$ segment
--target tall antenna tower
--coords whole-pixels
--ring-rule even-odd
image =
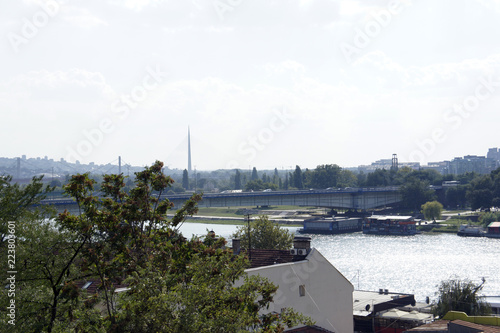
[[[190,137],[190,129],[188,125],[188,172],[190,173],[192,169],[191,160],[191,154]]]
[[[397,154],[393,154],[392,157],[392,165],[391,169],[395,170],[396,171],[397,171],[399,166],[398,163],[398,159]]]

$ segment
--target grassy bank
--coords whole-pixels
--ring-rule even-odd
[[[417,230],[424,232],[437,233],[457,233],[458,229],[461,224],[467,223],[468,222],[461,219],[450,219],[439,223],[429,223],[425,225],[423,225],[417,226]]]
[[[258,207],[258,208],[254,206],[250,207],[246,207],[232,207],[212,208],[200,207],[197,215],[202,216],[210,216],[233,217],[243,217],[247,211],[252,211],[252,215],[267,215],[271,212],[276,211],[281,211],[294,210],[302,212],[303,211],[314,211],[318,209],[313,207],[289,206],[276,206]]]

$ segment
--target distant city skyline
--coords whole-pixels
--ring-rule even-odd
[[[198,170],[301,167],[312,168],[320,164],[337,164],[343,167],[362,165],[397,154],[400,162],[418,161],[422,164],[450,159],[464,154],[485,155],[488,148],[498,146],[498,126],[500,119],[500,49],[494,41],[500,39],[500,2],[479,0],[436,1],[426,0],[379,0],[229,1],[227,6],[215,6],[211,1],[117,0],[88,1],[31,0],[2,2],[0,13],[1,56],[0,107],[3,111],[0,125],[1,155],[12,157],[22,154],[89,163],[105,164],[121,156],[132,165],[150,165],[158,159],[171,168],[186,169],[189,125],[192,166]]]
[[[441,164],[445,162],[453,162],[461,159],[474,157],[491,159],[497,162],[496,165],[490,165],[494,169],[500,166],[500,149],[496,147],[490,147],[485,154],[467,154],[440,161],[434,161],[427,164],[421,164],[416,161],[399,161],[399,166],[409,166],[412,168],[430,168],[443,169],[435,166]],[[344,166],[340,163],[332,162],[325,162],[311,167],[302,165],[298,165],[302,169],[314,169],[317,165],[332,164],[340,165],[340,167],[352,170],[357,169],[360,171],[371,172],[378,168],[384,168],[388,169],[394,165],[394,161],[399,159],[397,154],[392,154],[391,157],[383,157],[365,164],[361,164],[356,166]],[[106,163],[99,163],[91,161],[84,164],[93,166],[114,165],[118,165],[119,158],[121,157],[123,167],[130,166],[128,167],[138,168],[151,165],[147,163],[140,165],[135,165],[131,164],[122,156],[118,156],[114,159]],[[17,159],[26,160],[34,159],[39,161],[68,162],[62,158],[56,159],[45,156],[30,157],[23,154],[23,155],[15,157],[0,156],[0,171],[1,169],[1,160],[6,158],[13,160]],[[272,170],[276,168],[290,170],[294,170],[297,164],[285,167],[273,166],[265,168],[260,168],[256,166],[250,166],[247,168],[239,168],[237,169],[251,171],[254,167],[260,170]],[[190,155],[190,147],[188,143],[187,158],[187,166],[178,168],[172,168],[165,164],[168,169],[181,171],[183,170],[194,171],[189,169],[191,160]],[[197,171],[213,171],[218,169],[200,169]],[[456,171],[451,173],[458,173]],[[189,128],[188,135],[189,137]]]

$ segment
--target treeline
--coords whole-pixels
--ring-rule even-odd
[[[135,174],[133,187],[127,193],[124,175],[105,175],[98,191],[95,181],[86,174],[74,175],[64,187],[65,193],[77,202],[80,212],[74,215],[68,212],[56,214],[52,206],[39,205],[43,199],[51,195],[51,188],[43,185],[40,176],[25,186],[13,183],[11,177],[0,177],[0,252],[8,265],[2,272],[5,288],[0,288],[0,332],[87,332],[106,333],[161,332],[281,332],[298,325],[312,325],[313,321],[290,308],[284,309],[279,313],[267,311],[278,289],[277,285],[260,276],[250,276],[244,271],[251,266],[243,250],[239,255],[225,246],[225,240],[210,232],[204,237],[186,237],[178,230],[187,217],[197,213],[201,194],[194,194],[177,210],[171,219],[168,214],[174,205],[166,199],[159,199],[159,194],[168,191],[173,180],[164,174],[163,163],[158,162]]]
[[[256,191],[267,189],[275,190],[332,189],[342,189],[348,187],[365,187],[399,186],[403,196],[402,207],[418,211],[423,203],[434,200],[439,200],[446,208],[462,208],[469,207],[475,209],[494,207],[500,207],[500,168],[488,174],[467,173],[460,175],[443,175],[434,170],[425,169],[416,170],[406,167],[395,169],[378,169],[370,173],[356,173],[333,164],[318,165],[315,169],[308,169],[302,170],[298,165],[293,172],[280,173],[276,168],[272,175],[263,172],[260,177],[258,171],[254,167],[250,176],[239,170],[235,170],[230,185],[234,185],[228,189],[241,189],[247,191],[252,190]],[[435,191],[434,186],[442,186],[444,182],[452,182],[442,187],[439,191]]]
[[[232,190],[254,191],[271,190],[336,189],[350,187],[363,187],[400,186],[403,196],[402,208],[420,210],[420,206],[427,201],[438,200],[447,208],[463,208],[468,207],[475,209],[500,206],[500,168],[486,175],[474,173],[467,173],[460,175],[443,175],[434,170],[425,169],[416,170],[406,167],[395,169],[378,169],[369,173],[356,173],[334,164],[324,164],[312,169],[301,169],[298,165],[292,170],[275,169],[259,171],[255,167],[251,170],[234,169],[230,170],[201,171],[189,173],[185,170],[172,175],[174,182],[168,192],[181,193],[187,191],[201,191],[206,192]],[[446,181],[456,181],[457,183],[437,191],[432,190],[432,186],[440,186]],[[134,178],[126,178],[124,191],[128,192],[133,186]],[[92,175],[98,189],[102,180],[102,175]],[[55,180],[50,184],[59,188],[68,181]]]

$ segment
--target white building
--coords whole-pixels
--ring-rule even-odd
[[[250,275],[259,275],[268,279],[279,287],[273,302],[269,308],[269,312],[280,312],[282,308],[290,308],[309,317],[317,323],[315,325],[332,332],[343,333],[353,333],[353,285],[317,250],[310,247],[310,239],[306,237],[296,237],[294,243],[294,249],[282,251],[278,250],[252,250],[249,256],[253,267],[245,271]]]

